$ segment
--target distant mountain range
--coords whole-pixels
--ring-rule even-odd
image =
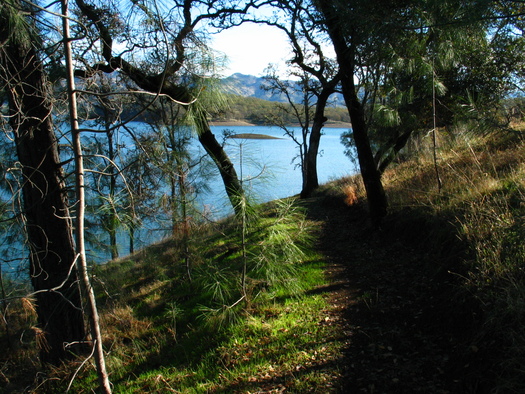
[[[286,102],[286,98],[283,96],[274,94],[261,88],[261,85],[265,82],[264,78],[239,73],[235,73],[221,81],[225,92],[244,97],[253,97],[269,101]],[[336,106],[344,105],[343,97],[339,94],[333,94],[332,100]],[[296,103],[300,103],[302,101],[302,97],[300,93],[298,93],[292,96],[292,100]]]
[[[264,82],[264,78],[239,73],[235,73],[228,77],[221,80],[221,84],[227,94],[228,93],[244,97],[253,97],[270,101],[281,101],[278,97],[262,89],[261,86]]]

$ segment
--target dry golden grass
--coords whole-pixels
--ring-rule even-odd
[[[525,153],[525,146],[519,138],[506,135],[498,135],[478,136],[470,132],[460,130],[453,135],[441,136],[437,154],[437,160],[434,164],[431,147],[419,146],[422,153],[415,158],[392,167],[383,174],[383,181],[387,190],[390,203],[393,207],[419,205],[431,206],[438,205],[442,210],[444,199],[448,201],[449,206],[461,203],[470,199],[474,196],[481,196],[496,191],[501,185],[501,181],[507,179],[511,173],[519,173]],[[438,187],[438,174],[441,181],[442,187]]]
[[[473,348],[483,354],[490,354],[493,392],[525,392],[525,375],[521,367],[525,362],[525,276],[523,268],[525,260],[525,247],[523,243],[525,235],[525,145],[519,134],[497,134],[480,136],[464,131],[459,131],[453,136],[441,137],[437,163],[432,160],[431,150],[415,159],[397,165],[385,172],[383,179],[392,210],[401,210],[406,207],[423,208],[437,217],[445,217],[455,228],[460,238],[467,244],[470,251],[465,270],[459,277],[465,294],[478,300],[484,318],[473,336]],[[442,182],[442,189],[438,188],[436,170]],[[428,237],[440,237],[436,232]]]
[[[347,185],[343,186],[342,191],[345,196],[344,201],[347,206],[351,206],[356,204],[358,201],[358,196],[357,191],[355,186],[351,185]]]

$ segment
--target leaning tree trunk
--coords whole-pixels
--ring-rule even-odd
[[[90,331],[100,389],[102,393],[111,394],[111,388],[105,363],[99,317],[94,291],[88,273],[85,244],[85,175],[82,148],[78,120],[77,99],[75,86],[69,20],[68,0],[61,0],[63,32],[63,39],[66,71],[66,75],[70,122],[75,163],[76,209],[76,244],[78,259],[77,264],[82,292],[86,301],[86,312],[90,326]]]
[[[16,11],[5,3],[0,8],[0,41],[4,44],[0,49],[0,61],[2,80],[9,102],[9,121],[13,131],[19,162],[22,168],[22,184],[23,206],[30,252],[30,275],[35,294],[38,318],[37,342],[40,347],[41,362],[58,365],[70,355],[68,344],[78,343],[86,338],[75,264],[75,250],[64,182],[52,120],[52,105],[43,69],[35,48],[29,40],[25,41],[10,31],[8,21]]]
[[[235,212],[239,214],[241,207],[240,201],[241,203],[244,193],[243,188],[233,164],[221,144],[220,145],[206,122],[203,127],[199,132],[199,141],[206,151],[214,161],[220,173],[227,194],[231,204]]]
[[[195,101],[187,87],[170,82],[170,77],[182,67],[184,58],[184,41],[193,31],[194,25],[185,20],[186,25],[182,27],[175,41],[178,51],[176,64],[168,74],[160,74],[148,73],[144,68],[135,66],[119,56],[115,58],[112,53],[113,38],[110,30],[103,22],[102,11],[82,0],[76,0],[76,4],[84,15],[93,23],[100,35],[100,42],[102,49],[102,55],[107,63],[94,65],[91,71],[113,72],[119,70],[132,80],[135,84],[145,91],[155,94],[163,94],[180,103],[188,104]],[[210,129],[209,124],[203,111],[198,111],[196,122],[199,141],[216,165],[221,175],[226,192],[235,211],[239,211],[239,203],[245,195],[233,164],[227,154]],[[190,16],[191,1],[185,1],[183,8],[188,12],[185,18]],[[76,76],[84,76],[85,72],[78,70]]]

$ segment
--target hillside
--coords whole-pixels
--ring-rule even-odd
[[[243,97],[250,97],[270,101],[282,101],[281,98],[266,91],[260,88],[263,82],[262,78],[250,75],[247,75],[236,73],[221,80],[221,85],[225,93]]]
[[[281,96],[273,94],[260,88],[264,82],[264,78],[238,73],[236,73],[221,80],[221,85],[226,93],[244,97],[251,97],[271,101],[286,102],[285,98]],[[341,94],[334,94],[332,100],[335,106],[342,106],[344,102]],[[291,95],[293,101],[299,103],[303,99],[301,94]]]
[[[289,125],[297,123],[297,119],[292,115],[292,111],[282,111],[283,106],[290,107],[284,97],[272,94],[260,87],[264,82],[263,78],[236,73],[220,81],[225,93],[229,96],[229,102],[230,108],[224,112],[212,115],[212,122],[227,122],[231,123],[240,121],[259,125],[283,123]],[[325,115],[328,119],[325,126],[345,127],[349,127],[350,121],[349,115],[347,109],[341,104],[345,102],[340,94],[334,94],[329,105],[325,111]],[[304,99],[299,93],[291,96],[292,101],[299,103]]]
[[[106,264],[94,270],[109,367],[115,392],[250,393],[302,392],[433,393],[525,392],[525,327],[524,320],[525,291],[523,225],[525,214],[525,143],[513,134],[480,137],[460,130],[453,136],[441,134],[438,169],[444,188],[438,191],[431,151],[425,149],[425,141],[419,141],[419,155],[386,171],[384,180],[390,203],[390,213],[379,230],[369,226],[362,186],[358,177],[341,179],[322,186],[313,198],[293,204],[274,202],[261,206],[245,233],[233,219],[195,229],[187,250],[182,235],[155,245],[128,258]],[[21,392],[33,381],[37,367],[26,360],[32,349],[26,345],[10,355],[3,354],[0,378],[10,392]],[[33,383],[33,392],[63,392],[83,358]],[[74,393],[89,393],[97,385],[93,367],[87,365],[74,379],[72,389]],[[248,266],[248,293],[238,287],[243,264],[243,250],[258,263]],[[191,261],[191,282],[187,272]]]
[[[264,82],[264,78],[248,75],[234,74],[219,81],[219,87],[226,96],[227,110],[222,109],[218,112],[208,114],[212,123],[221,123],[227,125],[245,124],[266,125],[274,125],[280,123],[291,125],[297,123],[297,118],[281,108],[289,108],[288,102],[281,96],[272,94],[260,88]],[[324,124],[329,127],[349,127],[350,120],[347,108],[341,105],[344,101],[340,94],[334,94],[325,111],[325,115],[329,120]],[[129,102],[125,100],[121,104],[123,108],[122,119],[131,119],[142,121],[154,121],[158,118],[158,114],[143,111],[146,103],[138,102]],[[80,108],[87,112],[82,115],[88,117],[103,116],[103,110],[95,99],[88,104],[86,108]],[[117,81],[112,80],[110,84],[115,91],[128,89],[124,86],[120,86]],[[299,104],[302,100],[301,94],[292,95],[292,99]],[[83,87],[84,83],[83,79],[77,79],[78,87]]]

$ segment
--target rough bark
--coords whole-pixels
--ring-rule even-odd
[[[364,111],[357,94],[357,88],[354,81],[355,67],[355,46],[352,42],[353,37],[346,37],[341,28],[342,21],[338,17],[337,9],[332,2],[316,1],[317,7],[324,17],[324,22],[334,47],[341,74],[341,82],[344,100],[348,110],[352,125],[353,137],[357,152],[361,175],[364,183],[367,196],[371,219],[374,225],[379,225],[382,219],[386,216],[388,207],[386,195],[381,180],[381,175],[375,162],[368,134]]]
[[[75,251],[64,180],[60,164],[57,141],[54,132],[51,114],[52,106],[44,72],[36,50],[31,43],[23,41],[13,35],[6,19],[9,5],[4,4],[0,9],[0,61],[2,80],[9,102],[9,121],[13,131],[19,163],[22,169],[22,186],[23,208],[30,250],[30,277],[35,292],[38,320],[37,342],[40,347],[40,356],[43,363],[58,364],[69,357],[71,348],[64,345],[84,340],[85,332],[75,265]]]

